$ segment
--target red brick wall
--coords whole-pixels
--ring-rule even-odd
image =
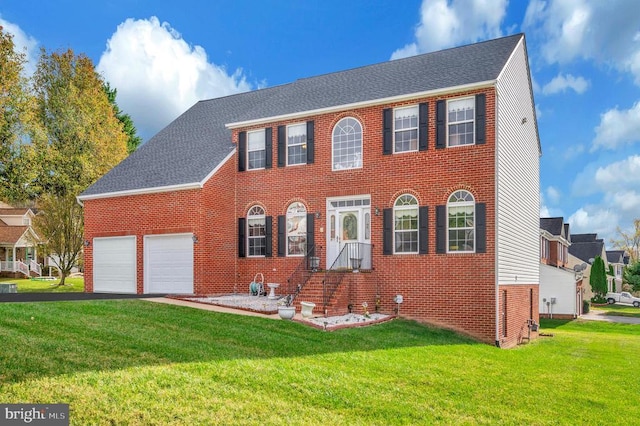
[[[137,293],[143,293],[144,281],[144,253],[143,249],[144,235],[192,232],[197,236],[198,242],[194,244],[194,291],[199,294],[232,290],[234,283],[236,254],[234,211],[234,181],[235,167],[232,161],[228,161],[205,185],[203,190],[198,189],[90,200],[84,201],[85,227],[85,239],[91,241],[96,237],[135,235],[137,247]],[[93,244],[85,248],[85,291],[89,292],[93,291]]]
[[[531,286],[525,285],[500,285],[499,290],[499,338],[501,347],[509,348],[521,343],[528,338],[537,338],[538,332],[529,332],[528,324],[528,320],[532,319],[535,323],[539,324],[539,287],[536,285]],[[506,295],[506,310],[504,310],[505,304],[505,293]],[[506,320],[506,331],[505,328],[505,318]]]
[[[233,138],[237,143],[239,131],[271,127],[273,131],[273,168],[237,173],[238,217],[245,217],[250,206],[258,203],[265,207],[267,215],[273,216],[273,258],[251,258],[239,259],[240,286],[247,286],[256,271],[264,271],[267,281],[285,282],[300,258],[277,258],[277,215],[284,215],[289,204],[297,200],[302,201],[310,212],[320,212],[321,216],[315,223],[315,241],[324,267],[326,250],[326,198],[331,197],[370,194],[372,211],[371,225],[373,250],[373,263],[380,285],[382,308],[389,312],[396,308],[392,298],[397,294],[404,295],[401,315],[458,329],[490,343],[495,341],[495,218],[495,99],[493,90],[486,90],[486,144],[435,150],[436,101],[445,97],[419,99],[415,101],[362,108],[343,113],[331,113],[305,118],[315,121],[315,164],[277,168],[277,126],[303,121],[277,122],[234,131]],[[487,203],[487,254],[435,254],[435,205],[446,205],[447,198],[454,190],[463,188],[471,192],[479,203]],[[429,255],[382,255],[382,214],[376,216],[373,211],[392,207],[397,197],[404,193],[414,194],[422,206],[429,206]],[[429,101],[429,147],[427,151],[387,155],[382,155],[382,112],[384,108],[415,104]],[[363,126],[363,168],[354,170],[332,171],[332,131],[335,124],[346,115],[357,118]],[[454,96],[473,95],[479,90]]]

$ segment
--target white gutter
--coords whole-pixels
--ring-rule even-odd
[[[197,189],[201,189],[204,185],[228,160],[234,156],[236,150],[234,147],[230,152],[202,181],[183,184],[137,189],[96,194],[86,195],[76,197],[81,206],[83,201],[90,200],[109,198],[150,194]]]
[[[500,303],[499,280],[499,242],[498,238],[499,220],[498,190],[499,186],[499,175],[498,171],[499,163],[499,151],[500,147],[499,138],[499,94],[496,86],[495,95],[495,132],[494,134],[496,147],[495,152],[494,168],[496,177],[495,179],[494,198],[495,196],[494,221],[495,226],[494,231],[494,241],[495,249],[494,253],[495,287],[495,311],[496,315],[495,320],[495,344],[497,347],[501,347],[500,335]]]
[[[298,119],[309,116],[329,113],[390,103],[399,102],[420,98],[478,89],[491,87],[495,86],[497,80],[489,80],[487,81],[479,82],[440,89],[400,95],[396,96],[347,104],[296,112],[282,115],[266,117],[238,122],[227,123],[225,126],[229,129],[234,129],[269,123],[279,121],[285,121]]]

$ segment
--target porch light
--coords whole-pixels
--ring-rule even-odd
[[[193,233],[192,240],[194,244],[198,242],[198,239],[196,235],[194,234]]]
[[[380,212],[380,209],[377,207],[376,206],[374,212],[376,216],[379,216]]]
[[[86,247],[90,246],[91,242],[90,244],[90,240],[85,239],[83,243],[85,247]]]

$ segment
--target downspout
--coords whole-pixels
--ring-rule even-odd
[[[498,261],[499,257],[498,233],[499,225],[498,202],[498,186],[499,175],[498,170],[499,160],[498,162],[500,145],[499,142],[499,96],[497,88],[497,80],[494,86],[495,96],[495,129],[494,134],[495,142],[494,175],[495,173],[494,204],[494,248],[495,246],[494,255],[495,303],[495,344],[497,348],[501,347],[500,336],[500,327],[499,272],[499,265]]]

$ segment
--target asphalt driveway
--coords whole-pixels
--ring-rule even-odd
[[[166,295],[162,294],[146,294],[142,295],[134,294],[97,293],[90,293],[71,292],[67,293],[0,293],[0,302],[32,302],[63,301],[86,300],[130,299],[143,298],[162,297]]]
[[[612,322],[617,323],[636,324],[640,324],[640,318],[636,317],[629,317],[613,315],[608,315],[603,311],[591,311],[588,313],[583,315],[579,318],[586,320],[590,320]]]

